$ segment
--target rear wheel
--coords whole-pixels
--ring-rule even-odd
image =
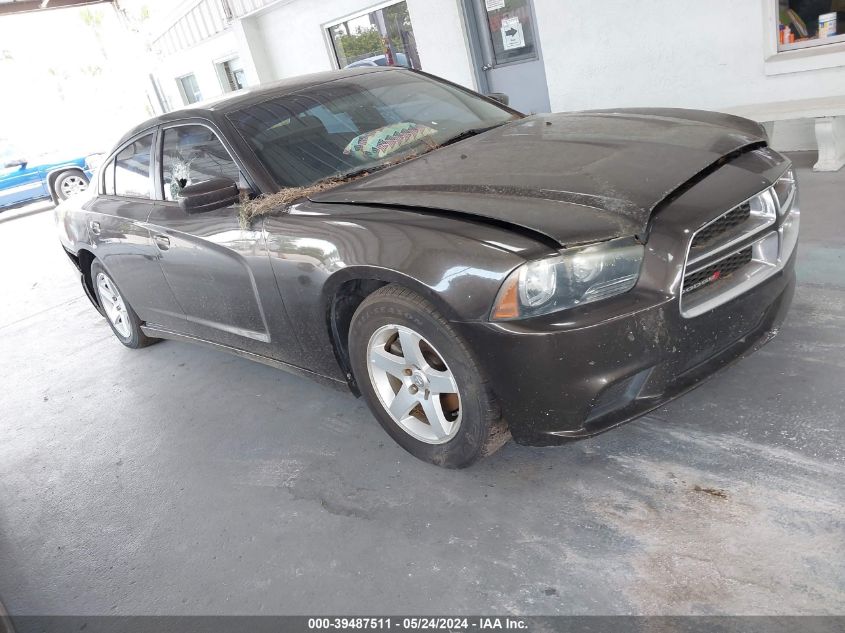
[[[370,295],[357,310],[351,324],[349,342],[350,359],[355,378],[374,415],[395,441],[419,459],[444,467],[457,468],[468,466],[482,456],[492,454],[511,438],[495,400],[464,342],[432,304],[406,288],[390,284]]]
[[[142,332],[140,321],[133,309],[122,295],[116,284],[99,261],[93,260],[90,272],[97,298],[108,323],[118,340],[126,346],[135,349],[147,346],[160,340],[148,337]]]
[[[82,172],[76,171],[68,171],[59,174],[54,183],[54,190],[58,198],[63,201],[76,194],[86,190],[88,186],[88,180]]]

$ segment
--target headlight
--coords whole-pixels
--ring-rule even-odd
[[[638,279],[644,251],[643,245],[634,242],[632,238],[622,238],[600,244],[570,249],[555,257],[528,262],[511,273],[499,291],[492,313],[493,320],[506,320],[541,315],[593,302],[623,293],[633,288]]]
[[[85,165],[88,170],[93,172],[100,166],[104,158],[104,154],[100,153],[90,155],[85,158]]]
[[[781,216],[785,215],[789,210],[794,200],[794,196],[797,189],[797,184],[793,168],[791,166],[776,182],[773,188],[778,200],[779,206],[779,211]]]

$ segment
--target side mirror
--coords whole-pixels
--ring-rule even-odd
[[[24,169],[26,166],[28,161],[25,159],[12,159],[7,162],[4,166],[6,168],[16,167],[20,167],[20,169]]]
[[[499,92],[493,92],[495,93],[490,93],[486,95],[489,98],[496,101],[501,103],[506,106],[510,105],[509,104],[509,97],[507,94]]]
[[[227,207],[238,202],[240,198],[240,192],[236,183],[224,178],[214,178],[207,181],[186,186],[180,191],[179,204],[181,209],[189,214],[201,213]]]

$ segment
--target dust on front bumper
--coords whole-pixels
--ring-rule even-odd
[[[684,193],[653,224],[638,285],[632,291],[608,300],[539,318],[503,323],[466,323],[461,325],[500,404],[515,440],[521,444],[552,445],[598,433],[638,417],[692,388],[719,369],[765,344],[774,336],[791,303],[795,285],[795,263],[800,214],[796,195],[790,203],[791,211],[779,204],[776,214],[741,237],[716,248],[689,272],[689,246],[700,230],[737,209],[745,194],[768,190],[788,166],[788,160],[768,149],[742,158]],[[698,289],[698,267],[714,283]],[[744,253],[739,268],[722,268]],[[685,301],[693,290],[705,300]],[[725,277],[711,274],[710,268],[727,271]],[[714,209],[703,219],[702,208]]]
[[[795,285],[794,254],[780,272],[731,302],[692,320],[681,316],[676,298],[583,328],[561,329],[550,322],[547,329],[529,329],[491,324],[466,325],[464,334],[470,339],[517,443],[532,445],[552,445],[597,434],[645,414],[694,387],[721,368],[762,346],[774,336],[792,301]],[[646,299],[633,296],[628,298],[635,304]]]

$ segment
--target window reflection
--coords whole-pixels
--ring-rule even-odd
[[[354,18],[348,19],[331,26],[328,30],[333,43],[339,67],[346,68],[373,66],[400,66],[421,69],[421,66],[406,2],[403,1]]]
[[[151,191],[149,174],[150,166],[150,157],[152,142],[152,135],[147,135],[129,144],[115,157],[115,193],[119,196],[150,198]]]

